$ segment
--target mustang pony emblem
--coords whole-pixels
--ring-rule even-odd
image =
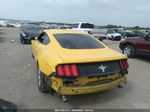
[[[102,65],[97,68],[103,71],[101,72],[105,72],[105,69],[109,66],[104,66]]]

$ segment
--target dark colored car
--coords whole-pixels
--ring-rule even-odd
[[[20,40],[22,44],[24,44],[31,43],[31,39],[32,40],[37,36],[38,36],[40,32],[42,29],[40,26],[40,25],[33,23],[34,24],[30,23],[27,23],[29,24],[25,24],[21,26],[20,31]]]
[[[115,29],[116,33],[120,33],[122,36],[123,38],[126,34],[126,31],[121,29]]]
[[[143,37],[140,37],[128,38],[121,42],[120,44],[120,48],[124,54],[125,54],[129,57],[134,57],[134,56],[139,54],[142,55],[140,54],[150,56],[150,34],[147,35]]]
[[[17,112],[17,106],[14,104],[8,101],[6,101],[0,98],[0,112]]]
[[[107,34],[107,39],[114,40],[119,40],[119,42],[122,38],[122,36],[119,32],[118,34],[114,29],[107,29],[106,36]]]
[[[126,35],[124,36],[129,37],[135,37],[139,36],[140,37],[144,37],[147,33],[143,31],[133,31],[130,33],[126,33]]]

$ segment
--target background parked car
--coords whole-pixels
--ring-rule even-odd
[[[0,21],[0,26],[4,27],[8,26],[7,25],[5,21]]]
[[[115,33],[117,32],[113,29],[106,29],[106,33],[107,39],[114,40],[121,40],[122,38],[121,34],[119,33]]]
[[[92,35],[98,39],[101,40],[106,39],[106,36],[103,30],[99,29],[96,29],[94,26],[94,24],[83,22],[80,22],[72,24],[71,29],[74,30],[80,31],[83,32],[87,32],[87,33]]]
[[[131,32],[126,34],[126,37],[139,37],[137,36],[144,37],[147,33],[148,32],[140,31],[133,31]]]
[[[17,27],[17,28],[21,27],[21,24],[17,23],[9,22],[7,22],[7,27]]]
[[[25,24],[21,26],[20,31],[20,40],[22,44],[31,43],[31,40],[35,38],[35,37],[39,35],[39,34],[42,29],[39,24],[31,23],[27,23],[29,24]]]
[[[136,55],[140,54],[150,56],[150,34],[146,35],[148,36],[142,37],[144,36],[140,37],[128,38],[121,42],[120,44],[120,48],[124,54],[125,54],[129,57],[134,57]]]
[[[119,29],[115,29],[116,33],[120,33],[123,38],[124,38],[127,32],[126,31],[126,30]]]

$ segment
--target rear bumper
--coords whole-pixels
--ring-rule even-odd
[[[100,91],[103,91],[108,89],[113,88],[117,86],[126,82],[126,76],[125,76],[121,77],[121,78],[114,81],[112,81],[108,83],[98,85],[90,86],[80,86],[76,87],[64,86],[59,89],[59,93],[63,95],[72,95],[83,94],[92,93]]]

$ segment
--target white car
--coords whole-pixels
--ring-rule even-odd
[[[7,26],[6,22],[1,20],[0,22],[0,26],[5,27]]]
[[[74,30],[80,31],[83,32],[87,32],[87,33],[92,35],[96,37],[97,39],[101,40],[106,39],[106,36],[103,30],[99,29],[95,29],[94,24],[89,23],[85,22],[79,22],[72,24],[71,29]]]
[[[122,39],[122,35],[120,33],[116,33],[114,29],[106,29],[107,31],[106,30],[106,35],[107,39],[112,40],[121,40]]]

